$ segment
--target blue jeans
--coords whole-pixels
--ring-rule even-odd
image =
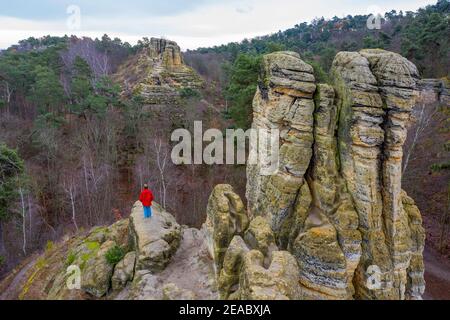
[[[152,216],[152,209],[153,208],[149,207],[144,206],[144,218],[151,218]]]

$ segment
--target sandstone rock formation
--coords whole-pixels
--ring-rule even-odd
[[[340,127],[338,136],[342,171],[359,217],[359,230],[362,236],[362,254],[356,274],[357,298],[383,298],[404,299],[407,289],[408,277],[407,271],[411,266],[411,256],[416,253],[412,246],[408,215],[402,204],[401,175],[402,147],[406,137],[406,124],[415,102],[415,89],[418,73],[416,66],[397,54],[378,50],[364,50],[359,53],[348,55],[344,53],[338,54],[333,65],[334,75],[338,84],[339,106],[341,110]],[[382,289],[377,290],[368,289],[366,269],[371,265],[377,265],[381,270]],[[413,289],[413,293],[423,291],[424,283]],[[354,71],[355,66],[361,70],[365,79],[358,78],[359,73]]]
[[[412,199],[401,189],[402,148],[406,135],[406,125],[415,102],[418,71],[412,63],[397,54],[380,50],[363,50],[359,52],[341,52],[336,56],[332,70],[333,85],[315,83],[312,67],[301,60],[299,55],[291,52],[279,52],[264,56],[260,81],[254,101],[253,129],[280,130],[279,171],[271,176],[262,175],[260,165],[248,165],[247,195],[250,224],[259,226],[243,233],[221,225],[223,241],[213,243],[214,251],[220,250],[218,278],[222,298],[265,297],[312,299],[419,299],[424,292],[423,265],[424,233],[420,214]],[[280,262],[280,254],[285,267],[292,259],[299,265],[285,270],[299,269],[296,277],[289,272],[281,274],[281,279],[289,279],[291,293],[287,293],[282,283],[261,280],[276,276],[270,272],[272,264]],[[228,194],[231,187],[219,187],[213,192],[208,209],[208,218],[218,216],[222,222],[228,220],[224,210],[216,211],[218,194]],[[249,269],[264,266],[264,271],[258,272],[258,286],[252,282]],[[250,238],[244,236],[251,233],[263,235],[264,242],[255,234]],[[273,238],[272,250],[266,248]],[[270,288],[271,294],[260,293]],[[233,202],[241,202],[234,195]]]
[[[154,272],[163,271],[179,247],[181,236],[181,228],[178,224],[173,216],[168,213],[157,204],[153,206],[154,215],[151,220],[151,223],[146,223],[145,219],[142,214],[143,208],[141,203],[137,202],[133,208],[132,213],[130,217],[130,221],[133,239],[135,244],[137,258],[136,265],[136,270],[148,270]]]
[[[130,97],[133,95],[139,95],[143,98],[145,103],[151,105],[157,105],[176,104],[180,95],[180,91],[185,88],[198,89],[203,86],[203,81],[194,70],[184,64],[180,48],[175,42],[163,39],[151,38],[149,42],[144,44],[144,48],[137,55],[132,57],[122,65],[114,77],[116,81],[122,85],[124,95]]]
[[[430,103],[435,102],[439,102],[443,106],[450,107],[450,78],[444,78],[442,79],[423,79],[418,82],[418,90],[422,93],[427,94],[427,100],[426,102]]]

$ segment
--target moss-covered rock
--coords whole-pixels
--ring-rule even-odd
[[[152,38],[136,56],[132,56],[122,65],[114,76],[115,81],[121,84],[123,89],[123,95],[127,96],[136,95],[140,95],[143,99],[144,103],[151,105],[160,105],[179,104],[181,100],[180,90],[188,88],[193,89],[199,89],[203,87],[204,83],[200,76],[191,68],[184,64],[180,48],[175,42],[169,40]]]

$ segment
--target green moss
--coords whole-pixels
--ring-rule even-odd
[[[110,232],[109,227],[96,227],[92,230],[91,234],[105,233],[109,233]]]
[[[88,252],[83,253],[80,257],[81,261],[80,266],[81,271],[85,268],[88,261],[95,256],[100,248],[100,243],[95,241],[86,241],[85,240],[84,245],[88,250]],[[77,259],[75,256],[75,260]]]
[[[88,261],[94,256],[90,253],[86,253],[81,256],[81,259],[80,270],[84,270]]]

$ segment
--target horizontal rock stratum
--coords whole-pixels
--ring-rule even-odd
[[[420,213],[413,200],[401,188],[402,147],[405,140],[407,123],[415,102],[418,71],[412,63],[397,54],[381,50],[363,50],[359,52],[342,52],[337,55],[332,66],[332,84],[317,83],[313,68],[293,52],[277,52],[264,56],[261,68],[261,75],[253,104],[254,117],[253,129],[280,130],[279,171],[271,176],[261,175],[259,165],[247,165],[247,207],[230,185],[217,185],[211,195],[206,209],[207,219],[201,230],[179,226],[172,215],[155,203],[153,219],[143,219],[142,204],[136,203],[129,218],[108,227],[100,227],[67,240],[40,256],[27,261],[0,283],[0,299],[218,299],[420,299],[425,289],[423,256],[425,234]],[[172,68],[181,65],[174,44],[153,40],[148,57],[155,57]],[[66,269],[70,264],[81,268],[81,290],[68,290]],[[118,246],[122,249],[123,257],[118,261],[107,261],[106,254]]]

